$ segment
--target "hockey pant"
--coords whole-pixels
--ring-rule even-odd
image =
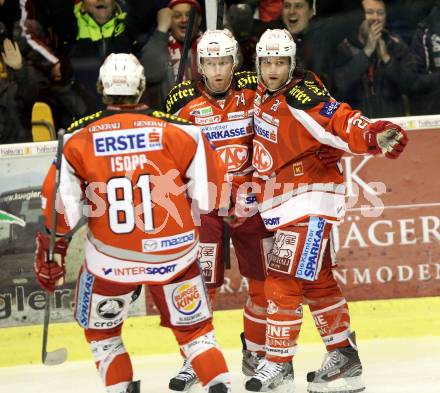
[[[264,283],[268,258],[273,242],[273,233],[267,230],[259,214],[255,214],[247,219],[243,224],[235,228],[230,228],[231,238],[237,258],[241,275],[248,278],[249,288],[248,298],[245,305],[243,314],[244,322],[244,334],[248,350],[264,355],[267,304],[264,293]],[[218,211],[214,211],[201,217],[199,258],[207,286],[212,300],[215,294],[214,288],[218,288],[223,284],[225,267],[224,262],[224,246],[223,217],[219,216]]]
[[[212,324],[212,315],[205,287],[198,266],[195,262],[180,276],[170,283],[158,285],[149,285],[150,292],[161,316],[161,325],[172,329],[181,350],[190,361],[200,381],[206,388],[221,382],[230,385],[230,378],[226,363],[216,341]],[[84,330],[86,339],[90,345],[97,369],[108,393],[125,393],[127,388],[133,377],[133,372],[130,357],[124,346],[121,336],[121,332],[124,322],[128,315],[129,306],[138,289],[137,285],[123,285],[103,280],[92,275],[83,267],[80,272],[77,284],[75,317]]]
[[[273,251],[269,261],[268,276],[265,282],[265,294],[268,301],[266,341],[266,357],[270,360],[276,362],[289,362],[295,354],[297,349],[297,340],[301,327],[303,315],[302,304],[307,302],[312,313],[315,324],[328,351],[341,347],[349,345],[348,338],[350,331],[350,321],[347,303],[332,273],[332,262],[329,237],[332,226],[323,219],[314,217],[306,222],[293,226],[288,226],[276,231]]]

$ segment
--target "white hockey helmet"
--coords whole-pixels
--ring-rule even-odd
[[[290,57],[290,67],[288,79],[284,85],[288,84],[291,80],[296,65],[295,61],[296,51],[296,45],[292,36],[288,30],[284,29],[267,29],[262,35],[256,46],[256,65],[258,80],[259,82],[264,84],[261,77],[260,64],[260,59],[264,57]]]
[[[231,32],[226,29],[221,30],[207,30],[202,36],[197,46],[197,60],[199,72],[203,74],[201,67],[201,58],[210,58],[217,57],[232,56],[233,60],[234,68],[238,65],[238,44]]]
[[[133,54],[119,53],[112,53],[106,58],[99,71],[99,77],[98,82],[101,86],[103,96],[139,96],[143,93],[145,86],[145,81],[144,68]]]

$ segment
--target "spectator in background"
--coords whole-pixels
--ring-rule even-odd
[[[65,57],[60,56],[60,61],[55,64],[53,64],[45,58],[36,50],[30,46],[28,41],[24,38],[19,24],[15,24],[13,36],[17,41],[23,57],[27,77],[26,98],[26,112],[31,113],[33,104],[37,101],[46,102],[51,108],[55,123],[55,128],[66,128],[72,123],[73,119],[82,117],[86,114],[87,106],[83,96],[82,91],[72,78],[72,72]],[[34,37],[41,42],[46,42],[45,37],[41,26],[38,21],[34,20],[27,23],[28,31],[32,29]]]
[[[75,79],[85,88],[86,92],[93,93],[93,102],[96,106],[90,109],[95,110],[101,107],[101,101],[96,91],[96,84],[99,68],[105,58],[111,53],[129,53],[134,52],[134,38],[126,25],[126,14],[115,0],[84,0],[74,5],[73,14],[66,15],[67,29],[71,29],[70,36],[76,39],[67,43],[67,55],[72,64]]]
[[[264,24],[271,22],[278,19],[281,15],[282,4],[282,0],[225,0],[225,5],[226,3],[228,11],[233,6],[239,5],[243,6],[244,5],[250,8],[253,16],[256,20],[260,21]]]
[[[183,50],[183,45],[187,27],[188,25],[191,6],[196,7],[196,15],[192,37],[192,41],[190,50],[188,54],[184,76],[184,80],[188,80],[195,79],[200,76],[197,70],[197,44],[201,35],[200,29],[201,17],[201,5],[195,0],[172,0],[167,7],[158,11],[157,16],[157,28],[142,50],[140,57],[141,62],[145,69],[146,79],[148,85],[147,94],[143,99],[147,104],[154,107],[162,107],[164,101],[172,87],[174,87],[181,57]]]
[[[0,144],[24,142],[31,140],[30,133],[30,112],[26,113],[24,109],[27,96],[25,93],[27,85],[26,72],[24,68],[21,53],[18,45],[7,38],[0,35],[1,46],[3,50],[0,57]],[[4,25],[0,22],[0,31],[6,32]]]
[[[413,37],[412,46],[415,56],[415,69],[416,75],[412,84],[412,94],[409,95],[410,99],[411,114],[417,115],[432,114],[440,114],[440,3],[434,7],[428,17],[421,22]]]
[[[436,0],[386,0],[387,16],[387,28],[400,36],[408,46],[410,46],[414,35],[420,21],[426,18],[435,4]]]
[[[295,41],[297,49],[296,61],[298,66],[306,69],[313,69],[328,87],[331,91],[332,58],[333,50],[346,34],[346,30],[340,28],[333,19],[327,18],[321,18],[316,16],[316,0],[283,0],[281,19],[270,24],[268,28],[274,28],[287,29],[291,34]]]
[[[347,101],[352,106],[360,109],[368,117],[374,117],[401,116],[405,115],[405,108],[402,94],[406,93],[410,84],[407,75],[412,66],[412,58],[409,48],[398,35],[392,33],[385,28],[386,20],[386,8],[383,0],[363,0],[364,18],[360,26],[341,42],[336,52],[334,79],[335,95],[339,101]]]
[[[239,51],[240,61],[237,70],[255,70],[255,48],[258,41],[260,29],[264,31],[265,27],[259,27],[264,26],[260,21],[252,19],[254,11],[248,1],[247,3],[233,4],[227,9],[227,19],[230,26],[230,30],[234,32],[235,37],[239,46]]]
[[[0,0],[0,21],[2,24],[2,32],[0,32],[0,35],[6,36],[8,38],[12,38],[12,34],[13,28],[14,23],[20,19],[20,9],[19,0]],[[4,41],[2,40],[0,43]]]
[[[139,20],[144,16],[144,32],[151,24],[151,11],[154,7],[153,2],[140,0],[123,1],[125,9],[115,0],[85,0],[81,1],[67,0],[23,0],[22,5],[22,19],[25,36],[30,46],[42,56],[52,67],[51,74],[66,82],[70,82],[72,75],[74,79],[82,88],[82,93],[87,102],[87,113],[102,108],[101,100],[96,91],[96,82],[98,75],[99,66],[110,53],[135,53],[139,50],[136,40],[141,28]],[[38,34],[31,26],[38,22],[41,27],[43,34]]]
[[[259,0],[258,3],[258,19],[265,23],[273,21],[279,18],[281,14],[282,6],[282,0]]]

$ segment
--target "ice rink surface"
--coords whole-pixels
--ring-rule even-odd
[[[377,339],[358,342],[364,369],[364,378],[368,393],[440,393],[440,336],[409,339]],[[0,368],[0,392],[41,393],[105,393],[91,360],[80,362],[68,362],[59,366],[44,366],[40,365]],[[135,378],[142,380],[141,393],[168,393],[168,380],[181,365],[181,358],[177,355],[155,355],[133,358]],[[320,366],[323,356],[323,346],[316,344],[302,345],[294,361],[295,375],[295,390],[287,393],[306,393],[306,373]],[[233,378],[233,393],[244,393],[244,378],[240,373],[241,350],[224,350]],[[198,393],[204,391],[198,386],[194,386],[189,393]]]

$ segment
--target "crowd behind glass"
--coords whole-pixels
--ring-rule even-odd
[[[85,0],[81,1],[69,0],[0,0],[0,144],[31,141],[31,113],[33,104],[38,101],[47,102],[52,109],[56,128],[67,127],[74,120],[103,108],[96,90],[96,83],[99,67],[107,55],[114,52],[134,53],[145,67],[147,88],[142,101],[155,108],[163,108],[163,101],[175,83],[191,6],[195,7],[196,13],[191,44],[186,63],[184,79],[199,78],[196,63],[196,47],[201,34],[206,28],[204,0]],[[294,36],[297,46],[297,66],[312,70],[317,74],[337,100],[347,102],[371,118],[433,114],[440,114],[440,2],[432,0],[407,1],[353,0],[335,2],[328,0],[248,0],[244,1],[225,1],[225,26],[233,32],[240,46],[240,69],[254,70],[255,44],[266,28],[286,28]]]

